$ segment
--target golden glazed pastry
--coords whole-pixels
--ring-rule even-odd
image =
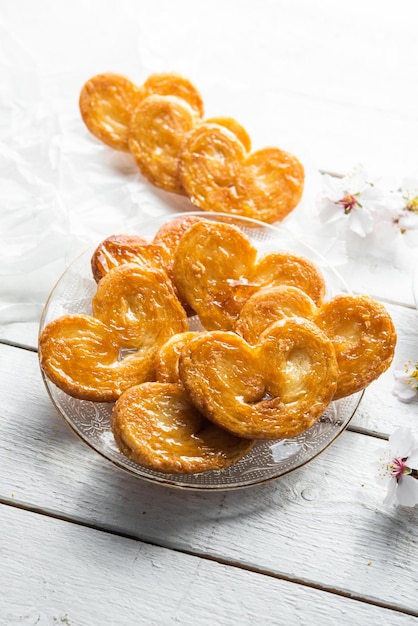
[[[257,261],[249,278],[249,282],[259,288],[264,287],[273,287],[283,285],[297,287],[306,293],[313,301],[317,305],[321,304],[326,291],[326,287],[324,278],[317,265],[308,258],[285,251],[274,252],[263,256]]]
[[[384,306],[369,296],[360,295],[340,294],[323,304],[315,320],[317,325],[331,340],[334,346],[337,358],[339,370],[338,383],[335,399],[341,398],[361,390],[366,387],[388,369],[393,359],[396,342],[396,331],[392,320]]]
[[[174,260],[173,271],[174,282],[182,299],[197,313],[203,326],[209,330],[221,328],[230,329],[242,305],[233,298],[238,285],[244,289],[248,282],[248,277],[256,258],[257,251],[248,238],[236,226],[224,223],[219,223],[202,220],[189,228],[183,235],[178,245]]]
[[[302,290],[316,303],[321,303],[325,290],[325,281],[320,271],[314,263],[308,259],[286,252],[270,253],[256,260],[257,252],[247,236],[234,225],[207,221],[203,221],[190,227],[183,236],[177,248],[173,269],[173,277],[182,301],[187,302],[198,315],[204,327],[208,330],[222,329],[229,330],[233,328],[242,307],[249,297],[264,287],[286,285],[296,287]]]
[[[170,221],[165,222],[157,231],[152,242],[165,250],[165,269],[169,277],[173,279],[173,267],[175,254],[179,243],[184,233],[194,224],[202,220],[200,217],[191,215],[183,215]]]
[[[156,186],[175,193],[184,194],[184,190],[180,181],[178,173],[180,150],[184,137],[196,124],[199,118],[194,109],[185,101],[175,96],[167,96],[153,95],[146,98],[137,107],[132,116],[129,128],[129,148],[135,159],[143,176]]]
[[[165,263],[163,259],[165,252],[157,245],[148,242],[145,238],[135,235],[120,234],[109,236],[98,245],[91,258],[91,266],[94,279],[98,282],[112,269],[124,263],[137,263],[141,265],[155,267],[165,270]]]
[[[139,87],[126,77],[115,73],[103,73],[93,77],[85,83],[80,93],[79,106],[82,119],[89,131],[105,144],[117,150],[129,151],[128,140],[128,128],[132,114],[144,97]]]
[[[294,317],[285,319],[270,326],[261,336],[257,346],[251,346],[242,338],[233,332],[215,331],[204,333],[190,340],[182,350],[179,362],[180,377],[195,406],[209,419],[219,426],[238,436],[254,439],[270,439],[296,436],[312,426],[321,416],[333,398],[337,385],[338,367],[332,343],[327,337],[313,322]]]
[[[287,317],[294,316],[309,319],[313,319],[317,312],[317,307],[311,298],[304,292],[300,289],[292,286],[281,285],[277,287],[263,288],[252,295],[243,306],[234,327],[234,331],[240,335],[249,343],[253,345],[257,343],[261,334],[270,324]]]
[[[189,474],[223,469],[236,462],[251,450],[253,442],[236,437],[207,420],[199,413],[190,401],[183,387],[175,384],[152,382],[133,387],[124,393],[115,404],[112,414],[112,431],[121,452],[138,464],[159,472]]]
[[[250,153],[252,145],[250,137],[246,129],[233,118],[229,117],[214,117],[209,119],[204,120],[204,124],[216,124],[221,126],[227,129],[232,132],[243,145],[246,151]]]
[[[183,348],[198,332],[196,331],[189,331],[174,335],[163,344],[156,355],[156,379],[158,382],[182,384],[181,383],[178,366],[180,355]]]
[[[194,110],[199,117],[203,117],[203,102],[199,93],[192,83],[186,78],[174,73],[151,74],[141,87],[126,77],[116,73],[109,72],[94,76],[84,84],[80,94],[79,105],[81,116],[88,130],[104,143],[117,150],[129,151],[128,135],[132,115],[139,104],[146,98],[155,94],[164,96],[171,95],[181,98]]]
[[[152,95],[171,96],[175,96],[185,101],[196,113],[202,119],[204,112],[204,105],[203,100],[199,92],[192,82],[183,76],[176,73],[156,73],[149,76],[140,89],[144,99]]]
[[[184,189],[194,204],[204,210],[240,215],[270,223],[284,219],[295,207],[301,199],[304,185],[304,168],[297,158],[290,154],[274,147],[249,153],[235,134],[228,129],[217,124],[202,123],[189,133],[184,141],[179,163],[180,178]]]
[[[187,331],[187,318],[166,275],[160,270],[142,268],[138,265],[125,264],[110,271],[100,282],[92,302],[93,315],[67,315],[50,322],[44,329],[39,340],[39,354],[41,369],[50,380],[68,394],[81,399],[105,402],[115,401],[125,389],[155,377],[155,358],[159,348],[174,334]]]

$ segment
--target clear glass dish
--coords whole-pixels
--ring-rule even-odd
[[[68,395],[43,376],[47,390],[55,407],[75,433],[94,450],[112,463],[133,475],[151,482],[187,489],[206,490],[221,490],[242,488],[263,483],[280,477],[306,464],[323,452],[345,429],[356,412],[362,397],[362,392],[333,402],[315,425],[296,438],[257,442],[250,453],[228,469],[187,475],[168,474],[152,471],[135,463],[119,452],[111,431],[110,422],[112,404],[79,400]],[[242,229],[258,249],[259,255],[278,250],[286,250],[309,258],[316,263],[324,275],[327,286],[326,298],[349,291],[343,279],[317,252],[297,239],[285,228],[269,225],[250,219],[223,214],[192,211],[159,218],[148,222],[138,224],[137,234],[151,239],[162,224],[184,215],[197,215],[213,221],[232,223]],[[91,273],[90,260],[94,247],[84,253],[69,266],[52,291],[45,306],[40,325],[40,332],[53,319],[69,313],[91,313],[91,299],[97,287]],[[196,330],[196,319],[192,318],[191,324]]]

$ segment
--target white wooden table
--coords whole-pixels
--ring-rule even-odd
[[[349,428],[318,458],[282,479],[244,490],[210,493],[178,490],[144,482],[119,470],[79,441],[53,408],[40,376],[36,350],[39,317],[35,305],[30,314],[0,317],[0,573],[0,623],[6,626],[173,624],[390,624],[403,626],[418,623],[418,508],[383,507],[384,492],[376,485],[369,466],[388,435],[399,425],[418,429],[417,403],[403,404],[392,395],[393,369],[370,386]],[[407,174],[417,167],[418,115],[418,48],[414,0],[397,2],[356,0],[347,3],[261,0],[196,2],[181,0],[55,3],[51,1],[0,3],[1,129],[0,210],[2,233],[0,297],[6,303],[12,285],[25,302],[42,300],[62,270],[58,262],[40,285],[24,270],[17,279],[4,244],[23,245],[9,209],[21,186],[34,201],[15,205],[15,221],[33,220],[33,246],[39,245],[42,229],[33,214],[53,193],[64,208],[75,244],[60,260],[63,267],[86,243],[124,229],[109,207],[121,205],[123,211],[143,183],[130,164],[119,162],[83,130],[77,111],[78,92],[83,82],[96,73],[113,70],[141,80],[154,71],[174,70],[189,76],[202,90],[209,114],[232,114],[246,126],[258,147],[273,142],[296,152],[311,169],[344,173],[359,161],[373,174]],[[393,317],[399,337],[398,350],[418,358],[418,314],[413,303],[410,273],[392,271],[388,276],[378,267],[353,265],[344,269],[354,289],[382,298]],[[156,193],[157,213],[175,211],[179,205]],[[144,217],[154,214],[152,205],[144,204]],[[50,237],[41,244],[48,251],[53,242]],[[135,218],[141,219],[141,202]]]

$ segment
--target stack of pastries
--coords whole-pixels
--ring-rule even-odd
[[[245,128],[232,117],[205,118],[203,100],[198,90],[187,78],[172,73],[152,74],[140,87],[124,76],[113,73],[95,75],[83,85],[78,102],[82,119],[89,131],[108,146],[132,154],[143,176],[154,185],[167,191],[187,196],[193,204],[203,210],[230,213],[270,223],[283,220],[298,204],[302,196],[304,185],[304,167],[294,155],[275,147],[252,151],[251,140]]]
[[[380,303],[368,296],[341,294],[327,299],[324,277],[312,260],[282,250],[260,256],[249,238],[234,224],[194,215],[182,215],[165,223],[151,240],[132,235],[113,235],[100,243],[91,258],[92,274],[97,284],[90,314],[68,314],[52,321],[42,331],[39,342],[40,365],[47,378],[71,396],[85,400],[112,403],[111,429],[121,452],[145,468],[168,473],[194,473],[224,469],[248,454],[256,440],[294,437],[313,426],[331,402],[364,389],[391,365],[397,336],[390,315]]]

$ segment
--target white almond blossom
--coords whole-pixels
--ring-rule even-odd
[[[380,451],[380,458],[374,465],[377,472],[376,478],[377,482],[387,486],[387,494],[384,500],[384,504],[388,505],[393,504],[399,504],[403,506],[414,507],[418,502],[418,440],[409,428],[398,428],[390,436],[388,442],[388,446]]]
[[[401,366],[396,366],[394,370],[394,377],[395,381],[393,389],[393,393],[401,402],[410,402],[415,399],[418,393],[418,362],[414,362],[409,360]]]

